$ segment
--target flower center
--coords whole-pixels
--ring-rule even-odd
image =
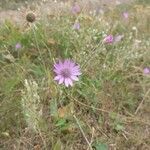
[[[71,73],[69,69],[67,68],[66,68],[61,71],[61,75],[65,78],[67,78],[71,76]]]

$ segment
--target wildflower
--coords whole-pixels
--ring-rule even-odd
[[[113,43],[114,39],[113,35],[109,35],[105,37],[103,41],[104,43],[109,44]]]
[[[78,65],[72,61],[68,59],[67,59],[63,61],[59,61],[59,62],[54,64],[54,71],[56,74],[56,78],[55,76],[54,80],[57,80],[59,84],[60,84],[64,83],[66,87],[70,86],[68,85],[73,86],[73,81],[77,81],[79,80],[78,76],[81,75],[80,69],[79,65]]]
[[[21,48],[21,44],[19,43],[18,42],[15,46],[16,49],[20,49]]]
[[[123,12],[123,15],[124,19],[128,19],[129,15],[128,12]]]
[[[71,11],[73,14],[77,14],[80,13],[81,9],[79,5],[76,3],[75,3],[72,8]]]
[[[143,71],[143,72],[145,75],[150,74],[150,68],[149,67],[145,67]]]
[[[114,43],[120,42],[124,36],[125,35],[117,35],[119,36],[115,36],[114,39]]]
[[[73,29],[78,30],[80,29],[80,23],[76,22],[75,24],[74,22]]]

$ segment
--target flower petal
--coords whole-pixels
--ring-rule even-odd
[[[59,80],[63,77],[61,75],[57,75],[54,79],[55,80]]]
[[[65,78],[64,82],[66,87],[70,86],[69,85],[69,83],[68,78]]]
[[[59,69],[54,69],[54,71],[56,74],[60,74],[61,72],[61,70]]]
[[[64,63],[60,60],[59,59],[58,66],[62,68],[64,65]]]
[[[70,60],[68,59],[67,58],[64,62],[64,66],[67,67],[69,67],[70,63]]]
[[[68,77],[68,82],[70,86],[73,86],[73,81],[69,78]]]
[[[58,83],[61,84],[64,82],[64,78],[63,77],[61,78],[60,79]]]
[[[74,76],[81,75],[82,73],[78,71],[74,72],[72,72],[73,77]]]
[[[81,67],[77,65],[73,67],[73,70],[79,70],[80,68]]]
[[[72,61],[70,63],[70,67],[73,68],[76,64]]]
[[[56,69],[60,67],[59,66],[56,62],[54,65],[54,69],[55,67]]]
[[[71,76],[71,79],[75,81],[79,81],[79,78],[76,76]]]

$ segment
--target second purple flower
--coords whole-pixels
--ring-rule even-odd
[[[103,40],[104,43],[109,44],[113,43],[114,39],[113,35],[110,35],[106,36]]]

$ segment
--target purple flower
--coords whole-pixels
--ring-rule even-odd
[[[18,42],[15,46],[16,49],[20,49],[21,48],[21,44],[19,43]]]
[[[79,65],[78,65],[69,59],[65,59],[64,61],[59,61],[59,62],[54,64],[54,71],[56,74],[55,78],[53,79],[56,80],[57,80],[59,84],[60,84],[64,83],[66,87],[70,86],[68,85],[73,86],[73,81],[77,81],[79,80],[78,76],[81,75],[80,69]]]
[[[124,36],[125,35],[117,35],[119,36],[115,36],[114,39],[114,43],[120,42]]]
[[[80,29],[80,25],[78,22],[74,23],[73,28],[73,29],[78,30]]]
[[[145,67],[143,71],[144,74],[150,74],[150,68],[149,67]]]
[[[103,41],[104,43],[109,44],[113,43],[114,39],[113,35],[109,35],[105,37]]]
[[[128,12],[123,12],[123,15],[124,19],[128,19],[129,15]]]
[[[80,13],[81,9],[79,5],[76,3],[72,6],[72,7],[71,11],[74,15]]]

